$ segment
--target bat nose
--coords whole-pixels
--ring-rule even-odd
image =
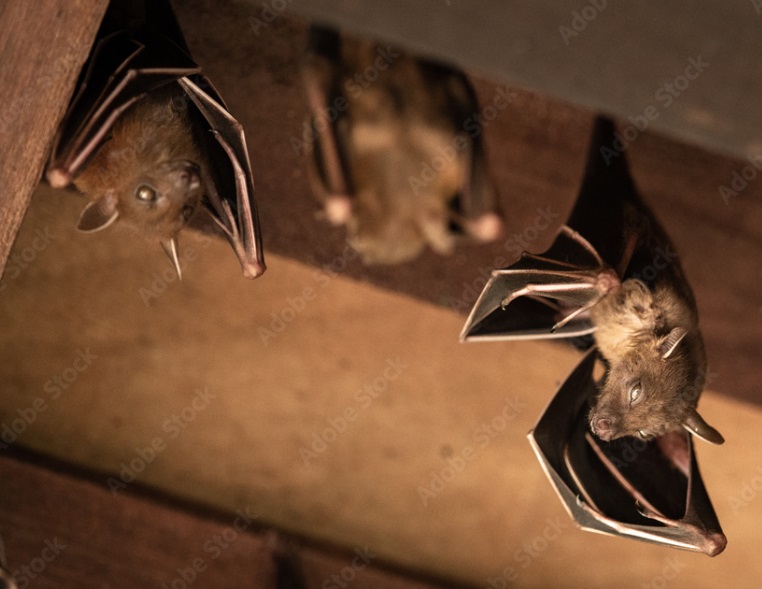
[[[612,421],[607,418],[597,418],[591,422],[591,428],[596,435],[601,439],[605,441],[609,441],[612,439],[613,435]]]

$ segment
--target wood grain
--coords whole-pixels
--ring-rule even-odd
[[[4,199],[0,199],[0,276],[3,271],[10,251],[33,190],[39,181],[50,143],[72,93],[77,76],[87,56],[108,0],[40,0],[32,3],[22,0],[5,0],[0,7],[0,101],[3,108],[0,117],[0,165],[2,169]]]

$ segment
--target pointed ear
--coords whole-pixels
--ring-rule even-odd
[[[692,434],[704,440],[713,444],[719,445],[724,443],[724,438],[717,430],[705,422],[695,409],[691,409],[682,426]]]
[[[667,359],[673,354],[679,344],[688,332],[686,329],[679,327],[674,327],[659,346],[659,354],[662,359]]]
[[[176,271],[179,279],[182,280],[182,274],[179,261],[177,240],[173,237],[168,239],[167,239],[160,242],[166,254],[174,265]]]
[[[90,233],[99,231],[113,224],[117,219],[119,214],[117,206],[118,202],[116,196],[109,191],[98,199],[87,204],[80,215],[77,225],[78,230],[82,232]]]

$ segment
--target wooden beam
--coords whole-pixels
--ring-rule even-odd
[[[424,0],[402,3],[392,0],[337,2],[333,0],[304,0],[282,4],[305,17],[375,38],[485,74],[491,78],[615,116],[630,123],[626,141],[630,142],[647,128],[702,147],[741,158],[762,153],[759,131],[762,126],[762,64],[753,57],[762,53],[762,1],[736,0],[697,3],[687,0],[668,2],[593,0],[562,2],[547,0]],[[249,0],[254,31],[278,17],[277,3]]]
[[[0,169],[2,176],[4,198],[0,200],[0,277],[32,194],[40,178],[53,136],[72,94],[77,77],[88,54],[107,4],[107,0],[40,0],[33,2],[22,0],[5,0],[0,6],[0,126]]]

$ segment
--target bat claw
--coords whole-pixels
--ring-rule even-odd
[[[46,177],[52,188],[63,188],[67,186],[71,183],[72,179],[71,175],[61,168],[55,168],[48,170]]]

